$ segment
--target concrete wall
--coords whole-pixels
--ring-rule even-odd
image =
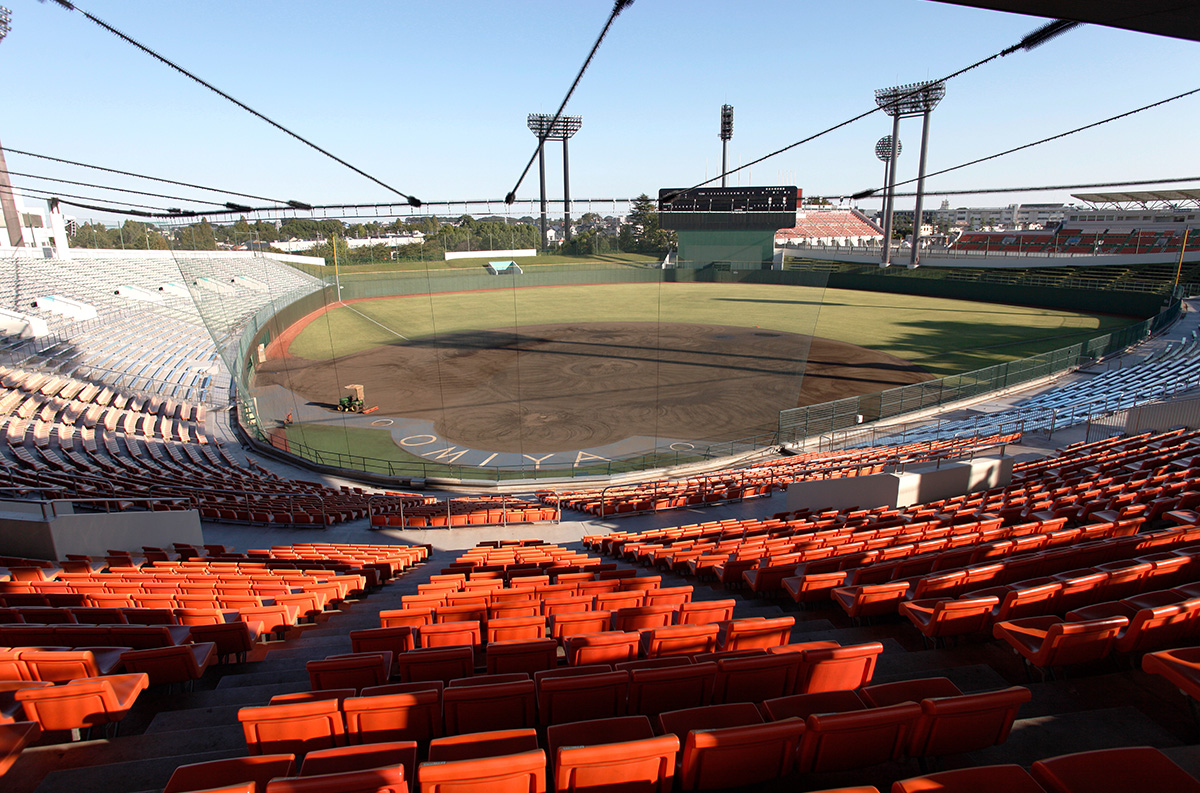
[[[1162,432],[1179,427],[1194,429],[1200,427],[1200,399],[1188,399],[1150,404],[1132,408],[1128,410],[1125,430],[1128,435],[1147,431]]]
[[[455,252],[444,252],[445,260],[468,259],[490,259],[524,257],[536,256],[538,252],[534,249],[505,249],[503,250],[475,251]]]
[[[1004,486],[1011,481],[1013,458],[1007,457],[985,457],[926,466],[911,467],[903,473],[886,473],[855,477],[795,482],[789,485],[787,492],[787,506],[790,511],[803,508],[820,509],[903,507]]]
[[[5,502],[0,513],[0,554],[51,560],[64,559],[67,554],[105,555],[108,549],[140,550],[142,546],[170,547],[173,542],[203,544],[203,536],[197,511],[130,512],[93,514],[43,514],[41,510],[23,513],[14,506],[20,502]]]

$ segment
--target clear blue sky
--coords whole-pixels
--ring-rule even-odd
[[[535,147],[525,114],[554,111],[611,9],[611,0],[261,2],[257,0],[81,0],[80,6],[235,96],[399,189],[427,200],[503,197]],[[1014,43],[1045,20],[916,0],[748,0],[636,0],[617,20],[567,109],[584,121],[571,145],[572,197],[621,197],[699,182],[719,170],[718,114],[723,102],[736,107],[731,165],[752,159],[871,108],[874,89],[941,76]],[[1,0],[12,8],[12,32],[0,45],[5,102],[0,141],[10,147],[272,197],[318,203],[386,201],[391,194],[286,136],[53,2]],[[946,98],[932,116],[930,171],[1055,133],[1200,86],[1200,44],[1088,25],[1029,53],[1016,53],[948,83]],[[930,189],[1093,182],[1197,175],[1195,133],[1200,117],[1199,95],[1087,133],[933,180]],[[807,195],[840,195],[879,185],[883,174],[872,148],[891,123],[879,114],[743,172],[742,184],[797,183]],[[8,154],[9,169],[183,195],[203,195]],[[1070,200],[1064,193],[952,197],[951,205],[1001,205],[1011,201]],[[900,178],[915,176],[920,122],[911,119],[903,128]],[[556,146],[547,163],[551,196],[562,196]],[[522,199],[537,196],[536,166],[518,192]],[[127,198],[158,206],[178,206],[178,200]],[[103,191],[62,186],[61,191],[99,196]],[[17,177],[18,186],[51,187]]]

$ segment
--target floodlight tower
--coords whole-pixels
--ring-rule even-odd
[[[921,218],[930,113],[945,95],[945,84],[939,80],[876,90],[875,101],[887,114],[893,117],[892,150],[890,159],[893,164],[898,156],[900,118],[923,115],[922,143],[919,158],[919,171],[914,221],[914,232],[909,267],[918,267]],[[888,207],[885,213],[884,246],[880,265],[886,268],[890,263],[892,219],[892,207],[895,179],[895,167],[890,167],[886,200]]]
[[[727,186],[727,145],[733,134],[733,107],[728,104],[724,104],[721,109],[719,137],[722,142],[722,163],[721,184],[722,188]]]
[[[539,139],[539,160],[541,229],[541,246],[544,251],[547,243],[546,196],[544,154],[544,143],[549,140],[561,140],[563,144],[564,196],[564,241],[569,241],[571,237],[568,141],[581,127],[581,116],[559,116],[557,122],[551,114],[529,114],[527,118],[527,126]]]
[[[874,151],[878,159],[885,163],[885,167],[883,185],[890,185],[889,177],[893,163],[893,137],[889,135],[883,137],[876,142]],[[885,191],[882,211],[885,217],[890,217],[891,211],[891,199],[890,192]],[[896,139],[895,146],[895,155],[897,159],[902,151],[902,143]]]
[[[16,209],[14,196],[2,148],[0,148],[0,204],[8,234],[9,242],[12,247],[22,247],[23,242],[20,216]],[[11,10],[0,5],[0,42],[4,39],[11,30]]]

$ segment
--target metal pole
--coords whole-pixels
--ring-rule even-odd
[[[891,161],[888,160],[884,162],[885,167],[883,184],[885,185],[885,193],[883,206],[883,210],[886,214],[887,204],[887,199],[886,186],[889,182],[891,167]]]
[[[900,116],[897,114],[893,119],[892,145],[891,156],[889,160],[889,175],[885,201],[884,233],[883,248],[881,259],[881,266],[886,267],[890,265],[890,253],[893,218],[893,199],[896,168],[896,162],[899,155],[898,149]]]
[[[16,208],[15,199],[2,149],[0,149],[0,203],[10,245],[15,248],[23,246],[22,219]]]
[[[570,198],[569,177],[568,136],[563,136],[563,163],[564,185],[564,241],[568,243],[571,239]]]
[[[538,155],[539,159],[540,195],[540,213],[541,247],[542,251],[545,251],[547,247],[547,212],[546,189],[544,157],[544,140],[539,145]]]
[[[923,115],[922,137],[919,158],[919,169],[915,205],[913,234],[910,255],[910,268],[916,268],[919,263],[919,250],[921,222],[928,138],[931,109],[927,109]]]
[[[722,144],[721,187],[727,187],[727,147],[728,141],[723,139]]]

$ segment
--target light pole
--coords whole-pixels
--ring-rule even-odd
[[[724,104],[721,109],[719,137],[722,142],[722,162],[721,185],[724,188],[727,184],[727,145],[733,134],[733,107],[728,104]]]
[[[939,80],[876,90],[875,95],[876,104],[893,118],[892,153],[890,160],[894,163],[898,155],[900,118],[923,115],[922,143],[919,158],[919,169],[914,221],[914,228],[909,267],[918,267],[921,218],[930,113],[945,95],[945,84]],[[886,268],[890,263],[893,200],[896,169],[891,166],[887,190],[887,209],[885,215],[885,237],[881,265]]]
[[[527,118],[527,126],[539,139],[538,155],[539,159],[541,227],[541,244],[543,251],[547,246],[546,194],[544,157],[544,143],[549,140],[561,140],[563,144],[564,200],[564,242],[571,240],[568,141],[581,127],[581,116],[561,116],[555,121],[554,116],[549,114],[529,114]]]

